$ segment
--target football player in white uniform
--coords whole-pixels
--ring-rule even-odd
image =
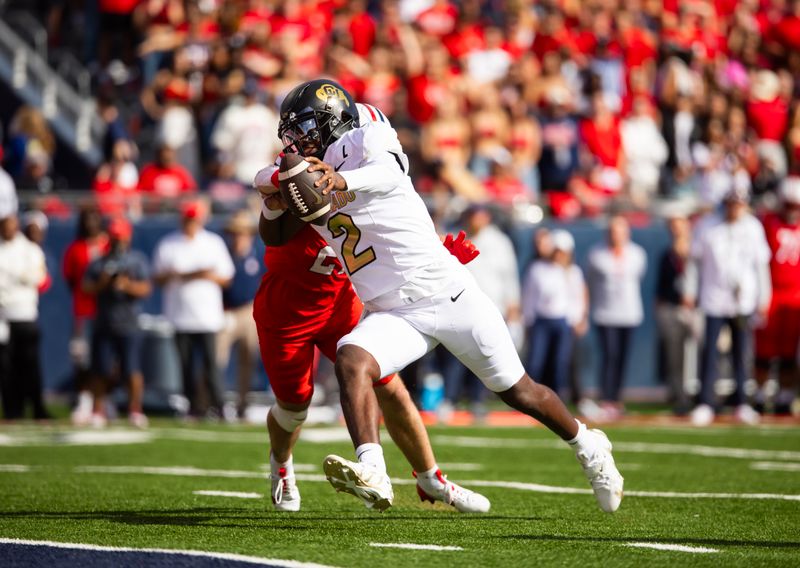
[[[277,510],[300,510],[300,498],[290,456],[309,403],[297,404],[309,398],[310,363],[306,360],[305,344],[316,345],[335,360],[337,340],[354,328],[363,309],[344,273],[333,274],[333,266],[328,266],[328,272],[315,270],[321,254],[325,258],[334,253],[325,240],[296,217],[283,214],[286,206],[278,192],[279,158],[274,165],[263,168],[256,176],[254,185],[264,197],[265,207],[260,222],[262,237],[269,248],[268,272],[256,298],[254,314],[260,329],[273,329],[260,340],[263,359],[270,372],[270,382],[278,399],[268,422],[271,446],[270,460],[273,501]],[[358,410],[377,430],[380,416],[376,399],[380,399],[387,428],[415,471],[435,473],[431,476],[420,475],[417,481],[419,497],[433,502],[439,500],[463,512],[488,512],[491,503],[484,496],[459,486],[443,476],[437,465],[430,442],[418,411],[402,381],[391,375],[373,384],[376,398],[360,399]],[[360,482],[344,489],[359,494],[368,507],[383,510],[392,504],[391,485],[372,492],[366,470]],[[462,233],[455,239],[448,235],[442,246],[461,262],[473,260],[478,253]],[[360,124],[386,120],[382,113],[369,105],[357,104]],[[299,320],[275,322],[276,315],[284,305],[297,307]],[[302,278],[307,285],[297,286],[284,273],[292,263],[297,265],[296,278]],[[374,482],[379,485],[386,480],[385,465],[374,477]],[[307,329],[300,333],[302,320],[315,314]],[[280,282],[290,282],[289,286],[295,293],[288,293]],[[348,290],[340,289],[342,282]]]
[[[409,164],[393,128],[387,122],[373,121],[360,126],[352,97],[334,81],[316,80],[297,86],[282,102],[279,133],[288,151],[300,153],[312,164],[308,169],[325,173],[316,183],[326,193],[331,193],[332,208],[326,226],[314,226],[336,251],[365,307],[365,315],[355,329],[338,342],[336,370],[341,390],[341,402],[347,425],[356,448],[358,463],[328,455],[323,466],[332,486],[363,498],[363,491],[392,493],[384,462],[377,429],[359,410],[359,402],[369,395],[373,382],[398,371],[442,343],[507,404],[539,420],[574,448],[603,511],[616,511],[622,499],[623,480],[614,463],[608,438],[600,430],[589,430],[573,417],[553,391],[533,381],[525,372],[500,312],[480,289],[469,272],[444,250],[425,206],[408,177]],[[436,472],[417,472],[418,478],[436,476]]]

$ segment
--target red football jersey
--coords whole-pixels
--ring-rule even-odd
[[[291,326],[295,323],[302,323],[306,326],[315,325],[316,320],[328,317],[337,295],[352,286],[333,250],[315,230],[307,225],[284,245],[276,247],[268,247],[264,255],[264,263],[267,268],[262,284],[269,296],[269,313],[262,316],[277,324]]]
[[[780,215],[772,213],[766,216],[763,221],[768,242],[772,252],[772,258],[770,264],[773,292],[776,297],[784,301],[793,301],[800,302],[800,225],[791,225],[786,223]]]

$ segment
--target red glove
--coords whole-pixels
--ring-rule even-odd
[[[443,242],[443,246],[464,265],[468,264],[478,256],[480,252],[470,240],[466,238],[466,233],[462,230],[454,240],[453,234],[447,234]]]

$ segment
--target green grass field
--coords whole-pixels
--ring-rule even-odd
[[[273,512],[265,479],[266,437],[258,427],[181,426],[160,420],[146,434],[115,428],[109,434],[125,444],[101,445],[104,433],[73,430],[64,426],[0,426],[0,537],[130,547],[203,550],[341,566],[672,566],[680,563],[702,566],[800,566],[800,427],[717,427],[709,429],[624,427],[605,429],[616,446],[614,455],[626,481],[626,498],[616,515],[602,514],[589,493],[540,492],[589,487],[572,453],[542,428],[430,428],[437,457],[450,477],[484,493],[492,500],[492,511],[486,516],[464,516],[440,504],[434,507],[418,502],[404,458],[388,440],[385,444],[390,474],[408,483],[395,485],[395,506],[384,514],[372,513],[351,496],[335,493],[321,475],[321,462],[328,453],[353,454],[341,428],[309,429],[294,453],[304,505],[299,514]],[[657,543],[714,549],[713,554],[629,547],[629,543]],[[375,547],[370,544],[408,543],[459,547],[464,550],[433,551]],[[198,495],[195,490],[259,493],[259,499]]]

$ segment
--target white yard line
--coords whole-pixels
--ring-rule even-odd
[[[461,547],[457,546],[445,546],[424,544],[402,543],[379,543],[371,542],[368,546],[380,548],[394,548],[415,550],[438,551],[460,551],[465,550]]]
[[[110,429],[108,430],[78,430],[27,432],[8,434],[0,434],[0,446],[52,446],[75,445],[119,445],[148,443],[152,441],[154,435],[148,431],[124,429],[119,430]]]
[[[22,545],[29,546],[107,552],[153,553],[171,555],[179,555],[220,559],[268,566],[277,566],[289,568],[331,568],[325,565],[288,560],[257,557],[230,553],[210,552],[195,550],[164,549],[154,548],[136,548],[103,546],[79,543],[70,543],[50,541],[28,540],[5,538],[0,538],[0,544]]]
[[[77,472],[122,474],[143,474],[202,477],[249,478],[265,479],[266,474],[262,472],[235,470],[219,470],[188,467],[149,467],[127,466],[80,466],[73,469]],[[702,498],[719,499],[773,500],[800,501],[800,494],[744,493],[641,491],[625,491],[626,496],[636,497],[694,499]],[[460,482],[467,487],[490,487],[510,489],[540,493],[561,494],[592,494],[592,490],[588,488],[565,487],[512,481],[478,480],[464,480]],[[296,477],[298,481],[313,482],[327,482],[324,475],[298,473]],[[391,478],[392,483],[398,485],[412,485],[416,480],[403,478]]]
[[[484,469],[484,465],[479,463],[472,463],[450,462],[442,462],[438,464],[441,469],[445,472],[450,471],[478,471]]]
[[[259,499],[263,497],[263,494],[251,492],[220,491],[214,490],[197,490],[192,492],[195,495],[205,496],[226,497],[248,499]]]
[[[631,543],[626,543],[625,546],[637,548],[645,548],[666,551],[674,551],[690,553],[716,553],[720,550],[712,548],[660,543],[642,542],[633,542]]]
[[[750,468],[755,470],[768,471],[800,472],[800,463],[773,462],[765,461],[763,462],[754,462],[750,464]]]
[[[301,463],[296,463],[296,461],[293,465],[294,470],[297,472],[315,472],[320,470],[319,466],[313,464]],[[262,464],[259,468],[265,471],[270,471],[270,464]]]
[[[31,471],[31,466],[18,464],[0,464],[0,472],[4,472],[23,473]]]
[[[213,431],[185,428],[155,428],[150,430],[154,434],[158,437],[164,439],[172,439],[189,441],[208,442],[239,443],[260,443],[265,445],[269,442],[266,433],[248,432]]]
[[[205,469],[179,466],[175,467],[120,466],[77,466],[73,471],[81,473],[137,474],[198,477],[250,478],[266,479],[267,474],[263,472],[236,470],[227,470]]]
[[[730,447],[723,447],[689,444],[677,444],[642,442],[613,442],[614,449],[621,452],[652,454],[664,454],[695,455],[707,457],[718,457],[742,459],[764,459],[795,460],[800,461],[800,451],[750,449]],[[543,448],[569,450],[569,446],[558,440],[525,439],[438,435],[431,438],[434,446],[445,445],[464,447],[491,448]]]

